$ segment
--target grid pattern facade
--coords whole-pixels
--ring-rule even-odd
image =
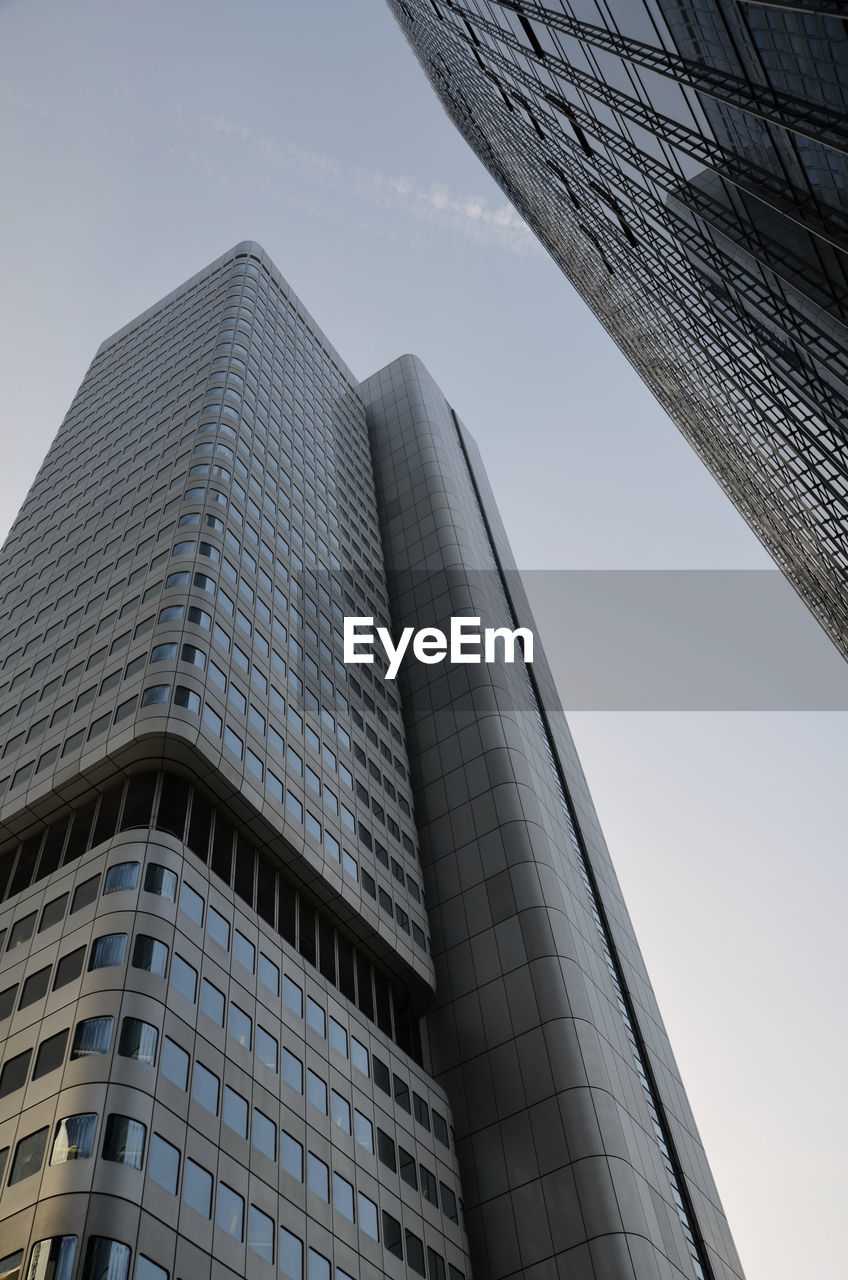
[[[414,1274],[462,1280],[469,1274],[449,1103],[423,1069],[419,1019],[435,987],[403,725],[397,695],[377,668],[350,675],[341,660],[344,614],[389,618],[365,411],[357,384],[258,245],[242,244],[103,344],[33,485],[0,558],[0,823],[0,1273],[67,1280],[285,1275],[296,1280],[363,1280]]]
[[[388,0],[395,15],[453,121],[736,504],[841,651],[848,656],[846,401],[848,397],[848,216],[845,202],[848,189],[848,42],[840,5],[752,3],[734,0]]]
[[[257,244],[241,244],[102,345],[13,528],[0,560],[0,1275],[18,1280],[271,1280],[402,1280],[519,1280],[736,1280],[742,1274],[547,665],[440,668],[411,663],[390,683],[381,667],[343,665],[342,618],[366,615],[394,628],[480,614],[487,626],[532,623],[475,446],[419,360],[407,356],[358,385]]]

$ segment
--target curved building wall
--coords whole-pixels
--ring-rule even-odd
[[[525,665],[404,666],[400,681],[407,724],[438,981],[436,1007],[427,1017],[429,1062],[453,1102],[471,1251],[478,1273],[500,1278],[560,1274],[600,1277],[740,1276],[740,1268],[631,928],[551,681],[537,645],[532,680]],[[473,446],[430,376],[416,358],[406,356],[363,383],[371,426],[390,590],[397,624],[448,628],[451,615],[479,617],[486,626],[533,622],[498,548],[501,531]]]

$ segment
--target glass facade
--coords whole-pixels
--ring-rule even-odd
[[[0,1237],[24,1275],[233,1278],[281,1275],[347,1280],[414,1275],[471,1280],[594,1267],[594,1275],[730,1280],[742,1275],[546,668],[411,668],[395,683],[381,667],[343,664],[343,619],[353,614],[395,627],[469,607],[502,624],[528,614],[506,572],[495,507],[472,442],[419,361],[406,356],[361,384],[354,379],[258,245],[241,244],[102,344],[0,555],[0,1032]]]
[[[848,39],[840,5],[712,0],[388,0],[394,13],[453,121],[740,510],[841,651],[848,657],[848,470],[844,426],[848,404]]]

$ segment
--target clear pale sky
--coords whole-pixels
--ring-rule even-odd
[[[4,536],[100,340],[234,243],[252,237],[263,244],[356,374],[363,377],[406,350],[422,356],[480,446],[521,568],[762,568],[770,563],[745,525],[445,118],[382,0],[146,0],[0,0],[0,76],[4,191],[0,215],[5,256],[0,341],[4,445],[0,484],[0,531]],[[579,713],[570,719],[748,1280],[844,1276],[848,1236],[844,1197],[846,1043],[844,981],[845,713]],[[557,634],[545,638],[551,650],[568,640]]]

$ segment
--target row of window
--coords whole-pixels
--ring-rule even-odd
[[[86,740],[91,741],[110,728],[110,714],[103,714],[88,726],[73,733],[62,744],[54,744],[35,761],[30,761],[19,768],[11,778],[12,789],[22,785],[57,761],[81,749]],[[7,741],[2,758],[14,758],[23,746],[38,742],[48,730],[56,727],[92,703],[97,693],[97,687],[93,685],[78,696],[74,704],[69,701],[56,708],[49,719],[46,715]],[[320,715],[322,725],[338,735],[343,746],[353,750],[364,766],[367,757],[335,719],[304,686],[302,680],[290,669],[288,673],[289,683],[295,685],[298,692],[314,705],[307,708]],[[385,826],[411,857],[416,856],[413,841],[384,810],[383,806],[357,781],[356,790],[358,799],[373,811],[375,818]],[[259,781],[263,780],[264,764],[248,746],[245,752],[244,740],[229,727],[225,731],[226,744],[239,760],[245,759]],[[319,738],[289,702],[288,721],[301,735],[305,733],[313,749],[320,750]],[[83,668],[92,669],[105,660],[106,651],[104,647],[64,673],[63,686],[79,676]],[[175,704],[200,715],[200,696],[188,687],[179,685],[175,692]],[[246,673],[250,667],[249,660],[238,645],[232,646],[229,635],[216,623],[214,628],[215,640],[228,652],[241,657],[241,664]],[[183,644],[180,659],[194,667],[206,668],[207,654],[195,645]],[[388,853],[379,840],[373,840],[370,830],[360,823],[360,843],[372,850],[375,844],[377,855],[388,867]],[[339,772],[341,780],[353,789],[351,773],[324,744],[324,762]],[[143,690],[141,706],[152,705],[166,700],[166,686],[158,685]],[[118,705],[113,717],[116,725],[134,713],[139,700],[135,695]],[[222,718],[208,703],[204,711],[204,721],[216,736],[222,736]],[[223,694],[228,684],[225,673],[212,661],[209,670],[209,679]],[[150,662],[176,657],[176,646],[163,644],[153,647]],[[251,726],[264,737],[266,729],[266,715],[251,703]],[[243,626],[249,631],[252,625],[241,610],[237,610],[225,592],[219,592],[219,603],[228,605],[228,612],[244,619]],[[383,787],[410,817],[410,807],[403,796],[398,797],[394,785],[383,776]],[[198,607],[189,607],[190,620],[202,626],[211,624],[211,615]],[[130,662],[124,672],[124,679],[130,679],[145,667],[144,655],[139,655]],[[100,696],[115,688],[121,681],[120,672],[113,672],[101,683]],[[264,701],[268,694],[268,680],[257,668],[253,668],[253,682],[259,681],[258,691]],[[184,605],[165,607],[160,613],[160,622],[170,621],[183,612]],[[283,716],[286,711],[286,701],[272,685],[271,705]],[[231,683],[230,696],[244,713],[247,707],[246,697]],[[214,588],[213,581],[199,571],[192,577],[195,587]],[[324,804],[335,816],[339,815],[339,801],[329,792],[324,798]],[[130,635],[129,630],[111,644],[110,656],[129,643]],[[134,629],[133,637],[137,638],[154,624],[150,617]],[[18,708],[18,714],[35,702],[39,695],[33,691]],[[356,831],[354,816],[342,805],[341,816],[348,819],[350,830]],[[284,676],[287,665],[274,649],[273,654]],[[380,782],[381,770],[371,761],[370,771]],[[177,577],[191,579],[190,575],[170,575],[167,585],[174,585]],[[59,683],[58,677],[41,691],[41,697]],[[275,743],[273,737],[280,737],[272,727],[272,743],[282,752],[282,739]],[[314,830],[317,820],[312,817],[309,823],[311,834],[320,841]],[[368,733],[370,727],[365,725],[358,713],[353,712],[354,717]],[[336,839],[330,833],[327,843],[331,851]],[[383,743],[389,762],[394,758],[390,749]],[[408,931],[401,908],[400,926]],[[279,794],[279,782],[276,778],[273,786]],[[0,720],[12,715],[14,709],[10,709]],[[346,698],[342,699],[345,709],[349,710]],[[332,683],[328,681],[329,691],[334,693]],[[395,768],[401,763],[394,757]],[[378,740],[372,730],[375,746]]]
[[[302,987],[262,951],[257,946],[188,884],[183,883],[179,897],[180,911],[212,939],[251,975],[257,974],[264,988],[299,1018],[305,1018],[311,1030],[329,1041],[331,1047],[367,1077],[373,1076],[376,1085],[428,1132],[432,1131],[443,1147],[450,1143],[446,1119],[400,1077],[375,1056],[370,1063],[368,1049],[308,994],[305,999]],[[193,1004],[199,1000],[201,1010],[221,1028],[226,1024],[230,1035],[249,1051],[253,1046],[253,1019],[232,1000],[226,1019],[226,995],[176,952],[171,969],[171,985]],[[15,984],[0,992],[0,1023],[17,1008],[22,1010],[79,977],[84,969],[86,948],[81,946],[28,976],[21,985]],[[40,933],[64,920],[70,899],[70,916],[96,900],[101,878],[99,873],[78,884],[71,896],[68,891],[47,902],[39,913],[31,912],[14,923],[9,931],[0,931],[0,951],[6,940],[6,954],[15,952],[36,933]],[[135,936],[131,959],[132,967],[166,978],[169,947],[159,940],[142,933]],[[129,936],[119,933],[102,935],[91,942],[88,971],[125,963]],[[144,891],[174,901],[179,880],[173,871],[153,861],[145,866]],[[103,879],[103,895],[136,890],[140,867],[136,861],[110,865]],[[279,1070],[279,1042],[258,1023],[255,1030],[255,1052],[259,1061],[275,1072]],[[284,1081],[303,1093],[303,1063],[285,1049],[282,1060]],[[18,1054],[20,1060],[7,1076],[0,1077],[0,1099],[25,1080],[29,1058]],[[326,1084],[316,1077],[309,1101],[318,1106],[323,1091],[322,1112],[327,1115]]]
[[[246,1227],[248,1248],[271,1265],[275,1260],[275,1224],[272,1218],[222,1179],[216,1179],[211,1171],[182,1152],[159,1132],[151,1133],[148,1152],[148,1126],[117,1112],[106,1116],[100,1153],[101,1158],[142,1172],[147,1158],[147,1177],[171,1196],[178,1196],[182,1182],[182,1202],[206,1220],[214,1220],[217,1227],[237,1242],[244,1243]],[[411,1230],[402,1231],[400,1222],[341,1175],[311,1152],[306,1152],[305,1175],[307,1189],[370,1238],[407,1263],[412,1272],[426,1276],[424,1241]],[[55,1123],[51,1144],[49,1125],[18,1139],[10,1165],[7,1186],[11,1188],[40,1172],[50,1142],[50,1167],[95,1157],[99,1114],[90,1112],[67,1116]],[[303,1280],[303,1244],[299,1237],[282,1226],[279,1230],[279,1265],[282,1274],[294,1280]],[[300,1182],[304,1182],[304,1153],[302,1145],[283,1129],[281,1133],[281,1161],[284,1169]],[[8,1162],[9,1148],[0,1149],[0,1185]],[[274,1126],[260,1141],[277,1146]],[[0,1272],[8,1280],[8,1271],[15,1269],[6,1258],[8,1270]],[[452,1266],[450,1276],[465,1279]],[[268,1153],[276,1161],[276,1150]]]
[[[24,1252],[21,1248],[0,1258],[0,1275],[5,1280],[71,1280],[77,1253],[78,1238],[74,1235],[62,1235],[42,1240],[33,1245],[25,1275],[23,1271]],[[131,1251],[128,1245],[106,1237],[90,1236],[78,1280],[129,1280]],[[169,1272],[139,1252],[136,1262],[133,1280],[170,1280]]]
[[[242,899],[276,930],[386,1034],[395,1037],[407,1053],[418,1047],[417,1024],[393,1014],[394,998],[389,980],[365,958],[303,894],[292,886],[274,860],[246,843],[221,811],[208,804],[198,790],[175,775],[138,774],[110,786],[99,799],[73,812],[73,816],[32,835],[20,847],[0,856],[0,890],[16,891],[78,858],[93,843],[101,843],[116,832],[152,826],[176,836]],[[29,926],[20,921],[15,933],[15,946],[21,945],[33,933],[34,919]]]

